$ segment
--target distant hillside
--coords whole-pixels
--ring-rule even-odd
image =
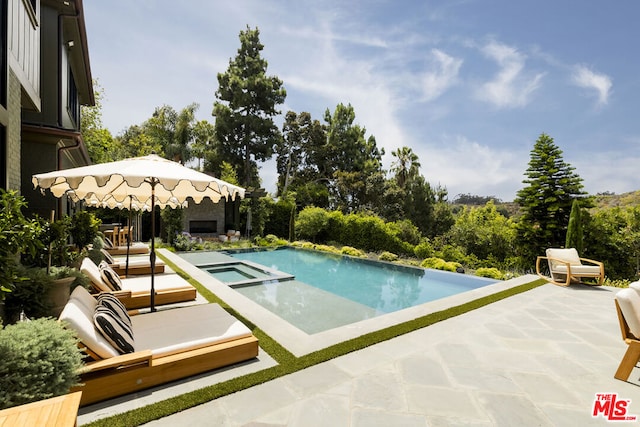
[[[636,206],[640,205],[640,190],[635,191],[621,194],[611,194],[597,195],[595,198],[596,207],[599,208],[625,207],[630,206]]]

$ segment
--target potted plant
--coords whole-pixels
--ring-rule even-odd
[[[38,222],[24,217],[21,209],[27,205],[24,198],[15,191],[7,191],[0,189],[0,314],[4,319],[5,299],[13,290],[16,284],[25,278],[19,274],[19,254],[24,253],[34,256],[39,248],[43,247],[38,237],[41,232]]]

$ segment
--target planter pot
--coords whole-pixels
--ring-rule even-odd
[[[52,285],[47,294],[52,306],[50,314],[53,318],[58,318],[62,310],[70,298],[70,285],[75,279],[75,277],[67,277],[54,280]]]

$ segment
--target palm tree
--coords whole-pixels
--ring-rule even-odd
[[[395,178],[400,188],[405,188],[406,184],[418,176],[420,167],[421,167],[418,156],[413,152],[411,148],[405,146],[396,150],[391,154],[398,159],[392,163],[392,169],[395,173]]]

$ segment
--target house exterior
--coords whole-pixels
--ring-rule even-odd
[[[66,202],[50,195],[42,196],[39,190],[34,190],[30,179],[33,174],[91,164],[80,130],[80,105],[95,105],[82,0],[3,0],[1,4],[1,30],[0,103],[0,185],[5,189],[18,190],[27,200],[30,213],[36,213],[48,219],[53,209],[60,215],[69,211]]]

